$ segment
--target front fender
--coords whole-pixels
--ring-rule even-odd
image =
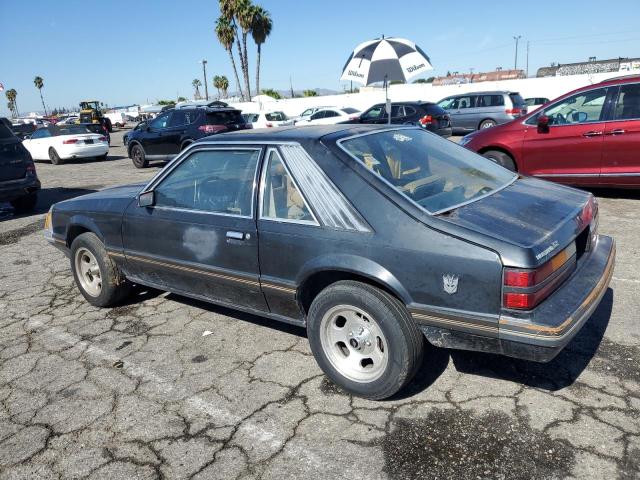
[[[344,254],[327,254],[313,259],[304,264],[296,279],[296,285],[302,285],[311,277],[317,273],[328,271],[338,271],[366,277],[375,283],[383,285],[391,291],[407,305],[412,303],[411,297],[407,291],[394,275],[384,267],[370,259],[356,255]]]
[[[99,238],[104,244],[104,235],[96,222],[92,218],[85,215],[79,214],[75,214],[69,219],[65,233],[65,240],[70,247],[70,233],[72,233],[74,228],[80,227],[90,231],[99,237]]]

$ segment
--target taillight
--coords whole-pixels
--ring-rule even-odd
[[[79,140],[77,139],[68,139],[63,141],[63,144],[74,144],[78,143]]]
[[[266,127],[268,128],[272,128],[273,126],[273,124],[271,123],[266,123]]]
[[[419,119],[419,123],[423,126],[430,125],[433,123],[433,117],[430,115],[426,115]]]
[[[548,280],[575,256],[575,243],[571,245],[556,255],[546,263],[536,269],[505,268],[503,275],[503,307],[511,309],[532,309],[553,292],[565,277],[562,273],[550,280]]]
[[[506,111],[505,111],[507,115],[520,115],[522,112],[523,111],[519,108],[513,108],[511,109],[506,109]]]
[[[36,174],[36,170],[35,165],[33,162],[29,162],[26,167],[26,171],[27,173]]]
[[[98,140],[102,142],[106,142],[107,141],[107,137],[105,136],[100,136]]]
[[[208,125],[202,125],[198,127],[198,130],[206,134],[210,134],[219,132],[226,129],[227,128],[221,125],[212,125],[206,124]]]

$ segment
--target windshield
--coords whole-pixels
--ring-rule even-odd
[[[504,187],[517,178],[515,174],[476,154],[449,141],[419,129],[403,129],[399,130],[388,130],[354,137],[338,142],[343,149],[406,196],[430,213],[440,213],[464,203],[468,203]]]

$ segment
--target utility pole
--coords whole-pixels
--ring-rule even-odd
[[[209,100],[208,89],[208,85],[206,72],[206,68],[207,60],[203,59],[202,62],[204,79],[205,93],[206,98],[207,102]]]
[[[529,77],[528,73],[529,65],[529,47],[530,43],[528,39],[527,41],[526,60],[526,75],[527,79]]]
[[[512,36],[515,41],[515,53],[514,70],[517,70],[518,49],[518,43],[522,36],[520,35],[516,36]]]
[[[290,88],[291,98],[294,98],[294,93],[292,85],[292,78],[290,75]]]

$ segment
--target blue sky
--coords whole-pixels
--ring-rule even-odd
[[[591,0],[543,0],[524,2],[500,1],[418,1],[262,0],[261,5],[271,12],[275,27],[263,49],[262,88],[288,89],[290,75],[295,89],[317,88],[340,89],[339,72],[351,50],[360,42],[380,35],[405,37],[415,41],[431,56],[435,75],[449,71],[491,70],[498,66],[512,68],[514,60],[514,35],[522,35],[518,66],[525,67],[526,40],[530,40],[529,73],[554,61],[564,63],[585,60],[589,57],[640,56],[640,31],[637,27],[640,10],[639,0],[616,0],[615,4]],[[214,0],[148,1],[111,0],[104,2],[74,0],[56,1],[33,0],[26,2],[3,0],[0,18],[0,82],[18,91],[18,106],[21,112],[41,109],[38,93],[33,84],[34,75],[41,75],[46,83],[43,92],[48,106],[71,106],[90,96],[112,105],[153,102],[159,99],[192,95],[191,80],[203,77],[199,60],[207,58],[209,82],[214,74],[225,74],[234,83],[228,55],[217,42],[212,28],[218,15],[218,2]],[[4,94],[0,103],[0,114],[8,114]],[[250,61],[254,66],[255,46],[250,40]]]

